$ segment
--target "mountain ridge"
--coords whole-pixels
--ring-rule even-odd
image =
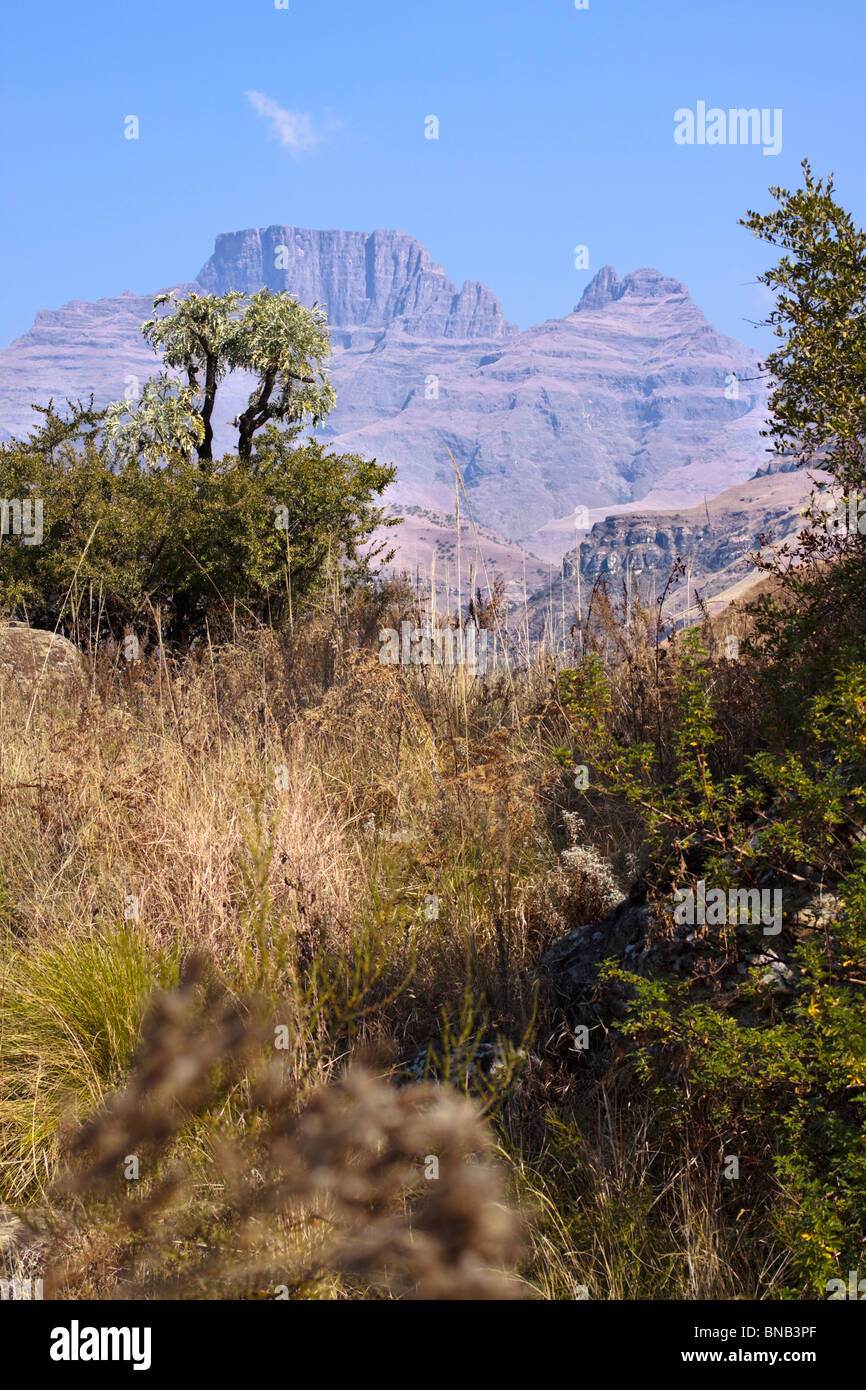
[[[649,266],[619,276],[609,264],[595,273],[570,313],[521,330],[507,320],[497,296],[477,280],[455,285],[417,239],[399,231],[346,232],[273,225],[221,234],[195,280],[172,287],[179,294],[272,288],[327,305],[333,346],[332,373],[338,402],[322,433],[333,446],[395,461],[399,474],[388,500],[451,513],[458,468],[476,521],[529,548],[533,534],[579,507],[682,505],[749,477],[766,458],[760,435],[767,409],[763,385],[754,381],[756,357],[743,345],[716,333],[681,282]],[[14,435],[34,427],[31,402],[95,397],[98,406],[136,391],[160,364],[140,334],[140,325],[152,312],[152,296],[129,292],[97,301],[72,300],[58,309],[38,311],[32,328],[0,352],[0,427]],[[250,384],[240,373],[223,385],[216,424],[217,447],[225,452],[236,442],[229,422],[245,400]]]

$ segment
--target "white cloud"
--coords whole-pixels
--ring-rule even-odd
[[[312,151],[319,145],[322,136],[315,130],[310,113],[299,111],[290,111],[283,108],[274,100],[260,91],[248,91],[246,95],[256,113],[268,121],[271,134],[295,156]]]

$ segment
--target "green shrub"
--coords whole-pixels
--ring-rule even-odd
[[[859,1264],[866,1235],[866,852],[861,836],[866,806],[866,663],[838,672],[830,688],[806,704],[794,751],[756,754],[740,776],[713,779],[707,762],[718,719],[712,696],[713,672],[694,632],[678,656],[679,720],[673,735],[674,765],[666,777],[651,745],[627,749],[589,718],[586,694],[598,691],[599,671],[565,673],[560,685],[583,750],[590,746],[602,785],[644,807],[652,861],[650,883],[660,932],[670,929],[672,888],[699,877],[724,889],[773,882],[834,890],[820,929],[803,930],[792,915],[785,925],[791,989],[786,1001],[763,989],[759,966],[720,999],[700,980],[645,979],[610,962],[601,981],[631,994],[627,1020],[617,1026],[633,1045],[629,1061],[657,1107],[660,1124],[718,1165],[725,1154],[739,1157],[742,1181],[731,1185],[731,1202],[764,1215],[768,1237],[782,1241],[788,1273],[782,1296],[823,1293],[827,1280]],[[735,957],[748,927],[703,927],[719,963]]]

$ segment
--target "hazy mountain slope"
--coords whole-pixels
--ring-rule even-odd
[[[477,517],[512,537],[522,537],[577,506],[596,507],[642,499],[659,506],[700,498],[754,473],[765,447],[758,435],[764,420],[765,395],[747,348],[714,332],[682,284],[651,270],[637,271],[620,283],[608,267],[594,279],[577,309],[565,319],[549,321],[509,339],[474,368],[442,366],[436,399],[426,399],[421,379],[398,416],[340,436],[340,446],[395,458],[401,470],[397,493],[402,502],[422,491],[433,505],[443,506],[454,483],[449,450],[460,467]],[[741,380],[735,387],[729,378],[734,371]]]
[[[646,268],[619,280],[610,266],[597,273],[574,312],[520,332],[507,322],[494,294],[474,281],[457,288],[415,239],[397,231],[356,232],[320,231],[278,225],[223,235],[194,283],[177,286],[179,293],[269,286],[327,306],[334,347],[332,373],[339,403],[326,432],[338,445],[396,462],[400,471],[392,500],[445,513],[453,510],[455,462],[461,471],[476,522],[532,547],[532,534],[579,506],[668,505],[697,500],[755,472],[765,450],[759,435],[766,402],[752,356],[744,346],[715,333],[680,282]],[[127,294],[38,313],[33,328],[0,353],[0,428],[19,434],[32,426],[31,401],[95,396],[98,405],[132,392],[157,364],[138,333],[153,297]],[[226,383],[218,408],[217,446],[228,450],[237,436],[229,423],[250,388],[240,375]],[[731,372],[741,377],[738,398],[731,399]]]

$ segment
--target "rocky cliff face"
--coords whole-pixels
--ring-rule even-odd
[[[281,225],[222,235],[195,283],[176,287],[179,293],[276,288],[328,307],[334,350],[332,373],[339,403],[325,430],[333,444],[398,464],[394,503],[452,512],[457,463],[476,521],[533,550],[536,532],[580,506],[596,508],[642,501],[648,508],[687,504],[751,476],[766,457],[760,433],[766,404],[752,354],[742,345],[715,333],[680,282],[649,268],[619,278],[612,266],[600,270],[571,314],[519,332],[506,321],[496,297],[482,285],[468,281],[459,290],[416,240],[397,231],[356,232],[318,231]],[[153,299],[129,293],[95,303],[74,301],[58,310],[40,312],[32,329],[0,353],[0,428],[17,435],[33,428],[32,402],[94,396],[98,405],[131,393],[158,365],[138,332]],[[240,375],[225,383],[216,421],[217,447],[228,451],[236,441],[229,422],[244,402],[250,385]]]
[[[684,303],[689,299],[688,291],[685,285],[650,268],[641,269],[628,274],[621,283],[614,267],[606,265],[595,276],[589,284],[574,311],[602,309],[623,298],[642,299],[659,299],[678,296]]]
[[[830,476],[820,470],[786,469],[762,470],[752,479],[727,489],[695,507],[666,511],[635,508],[598,519],[565,556],[555,578],[556,610],[553,615],[566,632],[580,592],[583,613],[594,582],[603,580],[615,595],[627,584],[631,593],[640,592],[645,601],[660,597],[679,559],[687,572],[669,587],[665,615],[699,616],[694,606],[698,595],[714,612],[762,578],[762,572],[754,569],[749,556],[794,539],[807,523],[802,515],[816,483],[827,485]],[[532,626],[541,630],[553,610],[548,586],[539,587],[527,609]]]
[[[395,328],[412,336],[453,339],[500,338],[517,331],[506,322],[498,300],[484,285],[467,281],[459,291],[418,241],[399,231],[379,230],[370,233],[314,230],[279,225],[218,236],[213,256],[205,264],[196,280],[209,294],[238,289],[249,292],[265,287],[290,292],[309,305],[315,301],[326,306],[330,323],[339,328]]]
[[[824,472],[791,469],[787,473],[760,471],[754,479],[726,490],[703,505],[677,511],[636,511],[607,517],[595,523],[581,543],[579,558],[576,549],[564,558],[566,579],[576,574],[578,563],[582,577],[591,581],[598,575],[622,573],[627,566],[634,574],[669,573],[677,557],[690,564],[696,580],[724,573],[742,564],[744,574],[748,568],[744,557],[761,549],[762,537],[784,540],[805,524],[801,514],[811,490],[811,478],[826,479]]]

